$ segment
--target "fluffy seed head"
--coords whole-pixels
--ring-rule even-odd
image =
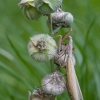
[[[58,95],[62,93],[66,90],[66,86],[64,80],[62,76],[62,73],[58,72],[60,71],[55,71],[55,72],[50,74],[50,75],[45,76],[42,80],[42,88],[44,91],[46,93],[54,95]]]
[[[54,57],[57,51],[57,48],[56,43],[52,37],[46,34],[36,34],[38,35],[33,35],[35,36],[31,37],[28,45],[28,51],[31,57],[36,60],[41,62],[48,61]]]

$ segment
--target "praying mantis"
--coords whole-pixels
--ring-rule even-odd
[[[71,36],[68,36],[69,34],[72,30],[72,28],[70,28],[70,30],[66,33],[64,37],[61,37],[60,35],[60,39],[58,43],[58,48],[57,55],[56,55],[54,60],[56,64],[57,64],[62,67],[65,67],[66,71],[66,84],[69,96],[71,100],[84,100],[82,94],[79,84],[76,74],[74,67],[75,65],[75,59],[72,53],[73,52],[73,48],[72,43],[73,41]],[[69,39],[69,43],[68,44],[64,44],[62,43],[64,39],[65,39],[67,38]]]

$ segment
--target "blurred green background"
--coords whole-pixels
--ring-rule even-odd
[[[46,63],[39,63],[35,61],[30,57],[29,56],[27,50],[27,46],[29,39],[33,34],[42,33],[48,33],[48,28],[46,25],[45,21],[46,17],[42,17],[38,22],[34,21],[27,20],[23,15],[19,7],[18,6],[18,2],[19,4],[20,0],[0,0],[0,100],[28,100],[28,91],[34,91],[32,90],[36,87],[34,86],[40,86],[41,79],[50,72],[50,66],[48,62]],[[100,1],[98,0],[63,0],[62,10],[73,13],[74,18],[74,22],[72,26],[73,28],[71,35],[73,38],[75,50],[74,54],[76,59],[76,65],[75,69],[78,77],[81,88],[83,94],[84,100],[100,100]],[[70,100],[68,96],[67,92],[64,93],[58,96],[58,100]],[[64,34],[67,30],[68,29],[63,29],[57,34]]]

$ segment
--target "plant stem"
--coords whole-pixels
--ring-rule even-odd
[[[50,32],[50,36],[52,36],[53,32],[52,34],[52,18],[50,13],[48,16],[50,27],[49,28]]]
[[[52,58],[50,61],[51,72],[55,71],[54,70],[54,62]]]
[[[50,25],[49,29],[50,31],[50,35],[52,38],[53,33],[52,32],[53,28],[52,30],[52,20],[51,13],[48,17]],[[52,58],[50,61],[51,72],[55,71],[54,70],[54,60]],[[55,95],[53,99],[52,97],[52,100],[57,100]]]
[[[53,34],[52,32],[53,28],[52,30],[52,19],[51,14],[48,15],[49,24],[50,26],[49,25],[50,34],[51,38]],[[54,64],[53,58],[52,60],[50,60],[51,72],[53,72]]]
[[[57,100],[57,96],[56,95],[54,100]]]
[[[57,97],[55,96],[53,96],[51,100],[57,100]]]

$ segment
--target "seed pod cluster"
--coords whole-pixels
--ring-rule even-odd
[[[63,78],[62,73],[58,72],[60,71],[56,71],[54,72],[49,75],[45,76],[42,80],[42,88],[45,92],[46,93],[54,95],[58,95],[62,93],[66,90],[66,87],[65,82]]]
[[[70,28],[70,32],[69,30],[64,36],[63,38],[62,35],[60,40],[59,38],[58,47],[53,37],[48,35],[49,34],[41,34],[33,35],[33,37],[31,37],[29,42],[28,45],[28,51],[30,56],[35,60],[39,62],[44,62],[49,61],[52,59],[54,59],[54,63],[55,63],[61,67],[65,67],[66,69],[66,83],[61,72],[57,71],[54,72],[48,75],[47,75],[42,79],[41,84],[43,90],[37,89],[32,92],[34,93],[29,92],[29,100],[54,100],[54,97],[62,93],[66,90],[66,85],[71,100],[83,100],[82,94],[80,88],[77,78],[74,68],[75,64],[75,58],[73,54],[72,53],[72,37],[69,36],[69,43],[63,43],[63,39],[64,41],[72,30],[71,26],[73,22],[74,19],[72,14],[69,12],[65,12],[61,10],[62,0],[21,0],[21,3],[20,1],[19,5],[25,17],[30,20],[38,20],[41,16],[45,15],[48,16],[47,22],[47,26],[49,27],[51,35],[52,33],[56,33],[62,28]]]
[[[56,11],[61,5],[62,4],[62,0],[20,0],[22,1],[18,4],[22,10],[23,13],[26,18],[30,20],[37,20],[43,15],[47,15],[51,13]]]

